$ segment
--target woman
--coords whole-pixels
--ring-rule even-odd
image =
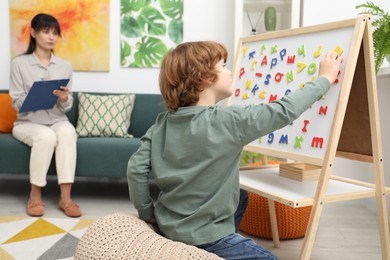
[[[62,85],[61,90],[54,90],[53,94],[59,98],[52,109],[34,111],[23,113],[19,113],[13,129],[13,136],[17,139],[31,147],[30,166],[30,176],[31,190],[27,206],[27,213],[32,216],[42,216],[45,210],[45,206],[41,196],[41,190],[46,184],[47,171],[55,151],[56,169],[61,193],[59,201],[59,207],[67,216],[78,217],[82,215],[80,208],[71,198],[71,188],[74,181],[76,162],[76,145],[77,137],[74,127],[68,120],[66,112],[70,110],[73,104],[73,99],[70,91],[72,79],[66,87]],[[11,64],[10,87],[9,92],[12,98],[14,108],[19,111],[32,85],[36,81],[60,79],[71,79],[72,75],[72,67],[70,63],[54,55],[53,49],[61,33],[59,23],[53,16],[46,14],[38,14],[32,19],[29,46],[25,53],[14,58]]]

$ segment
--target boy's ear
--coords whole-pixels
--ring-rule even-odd
[[[202,83],[207,86],[211,85],[213,84],[212,79],[208,77],[202,76],[201,79]]]

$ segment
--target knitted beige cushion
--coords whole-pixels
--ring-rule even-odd
[[[134,215],[122,214],[112,214],[95,221],[87,230],[80,240],[76,250],[75,260],[80,260],[91,259],[95,260],[99,259],[103,260],[136,259],[156,259],[160,260],[169,259],[200,259],[204,260],[211,259],[221,259],[216,255],[196,247],[179,242],[172,241],[158,234],[143,221]]]

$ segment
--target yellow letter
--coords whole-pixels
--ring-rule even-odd
[[[322,49],[322,45],[321,44],[316,52],[314,52],[314,56],[317,57],[319,57],[321,54]]]

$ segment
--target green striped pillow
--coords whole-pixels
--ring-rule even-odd
[[[130,125],[131,114],[133,109],[135,97],[135,94],[100,95],[96,95],[84,93],[78,93],[78,98],[79,102],[78,109],[78,117],[76,129],[78,136],[83,137],[133,137],[127,133]]]

